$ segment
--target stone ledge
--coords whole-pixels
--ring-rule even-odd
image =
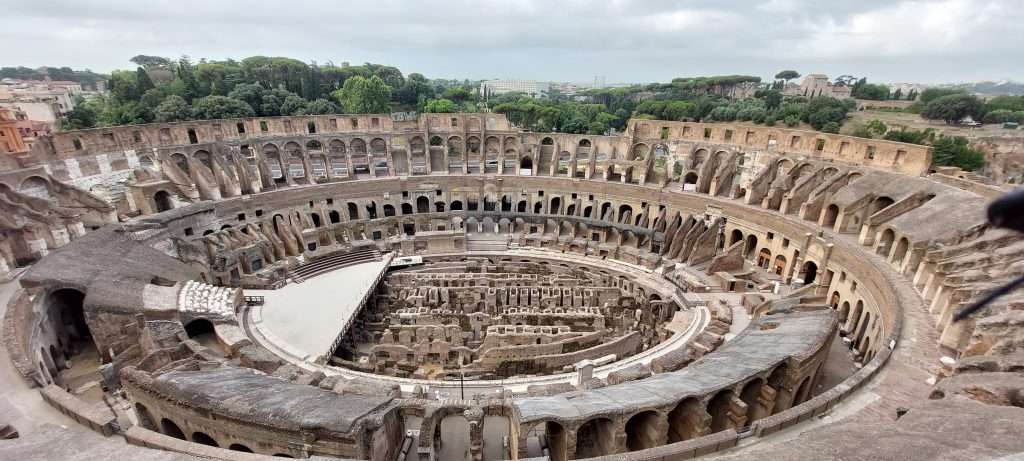
[[[706,436],[681,442],[664,445],[654,448],[633,452],[610,455],[586,459],[586,461],[662,461],[691,459],[737,446],[739,439],[738,433],[733,428]]]
[[[175,438],[137,426],[132,426],[124,434],[126,440],[129,444],[149,448],[181,453],[201,458],[231,461],[267,461],[278,458],[266,455],[242,452],[204,445]],[[352,461],[335,458],[327,458],[314,456],[306,459],[314,461],[334,460],[339,461]]]
[[[56,385],[49,385],[39,391],[46,402],[67,416],[101,434],[108,437],[119,431],[116,422],[116,417],[111,413],[99,411]]]

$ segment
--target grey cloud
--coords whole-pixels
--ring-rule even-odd
[[[418,1],[414,0],[254,2],[237,0],[132,2],[123,0],[34,1],[0,0],[0,10],[5,12],[0,33],[7,50],[0,65],[67,65],[103,71],[131,66],[126,60],[137,53],[217,59],[255,55],[285,55],[308,61],[381,62],[433,77],[485,78],[506,77],[587,81],[600,74],[610,81],[665,81],[677,76],[725,73],[750,73],[767,77],[786,67],[808,72],[864,74],[874,81],[919,81],[930,82],[1008,78],[1022,79],[1024,31],[1018,26],[1024,18],[1018,0],[866,0],[857,2],[814,0],[613,0],[601,2],[582,0],[484,0]]]

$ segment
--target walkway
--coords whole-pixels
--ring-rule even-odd
[[[128,445],[121,436],[107,438],[68,418],[43,401],[37,389],[31,388],[12,366],[6,348],[0,347],[0,422],[13,425],[21,435],[18,439],[0,440],[0,460],[38,461],[73,460],[80,461],[104,461],[112,459],[139,461],[169,461],[198,459],[189,456]],[[8,302],[18,287],[17,281],[0,284],[0,319],[5,314]]]

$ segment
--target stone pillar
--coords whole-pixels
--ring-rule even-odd
[[[60,247],[65,245],[70,242],[69,234],[66,228],[62,227],[51,227],[50,230],[54,243],[55,247]]]

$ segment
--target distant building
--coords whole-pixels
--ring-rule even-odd
[[[61,117],[74,109],[74,97],[83,93],[81,85],[76,82],[64,81],[26,81],[14,79],[2,79],[0,83],[0,106],[25,113],[28,120],[44,122],[54,125]]]
[[[788,96],[801,96],[809,98],[822,97],[830,97],[838,99],[850,99],[852,88],[842,84],[833,84],[825,74],[808,74],[799,85],[793,84],[787,85],[784,90],[784,94]]]
[[[549,82],[542,82],[531,80],[489,80],[481,82],[480,87],[480,93],[485,98],[494,95],[516,92],[524,93],[532,97],[543,97],[547,95],[550,90],[551,86]]]
[[[12,109],[0,108],[0,154],[21,154],[29,151],[29,147],[18,128],[18,122],[16,114]]]

